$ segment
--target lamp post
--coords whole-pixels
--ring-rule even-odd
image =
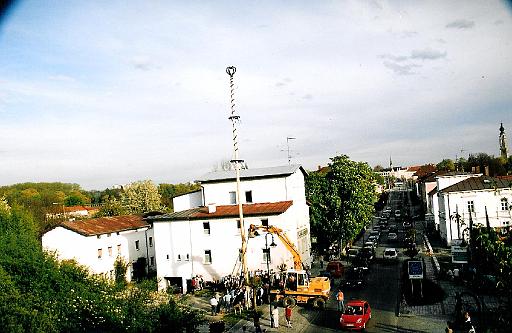
[[[269,280],[268,283],[267,293],[269,301],[269,315],[272,321],[272,304],[270,294],[270,284],[271,280],[270,275],[270,265],[269,267],[270,261],[270,248],[268,247],[276,247],[277,245],[274,240],[274,236],[270,233],[266,233],[265,236],[265,242],[266,256],[267,272]],[[268,235],[271,235],[271,244],[269,245],[268,242]]]

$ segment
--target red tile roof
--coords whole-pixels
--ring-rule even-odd
[[[216,207],[216,211],[212,213],[208,213],[208,207],[201,207],[187,210],[153,217],[148,219],[157,221],[160,220],[191,220],[214,219],[226,218],[239,216],[238,205],[220,205]],[[291,207],[294,201],[281,201],[283,202],[265,203],[243,204],[243,212],[244,216],[278,215],[283,213]]]
[[[60,226],[86,236],[90,236],[130,230],[149,226],[143,219],[141,216],[133,215],[122,216],[106,217],[83,220],[71,221],[65,221]]]

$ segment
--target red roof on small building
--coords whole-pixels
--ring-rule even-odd
[[[60,226],[86,236],[90,236],[132,230],[150,226],[143,219],[141,216],[133,215],[127,215],[123,216],[118,216],[97,218],[84,220],[68,221],[63,222]]]
[[[215,207],[215,212],[209,213],[208,211],[208,207],[200,207],[178,212],[156,216],[150,219],[157,221],[160,220],[191,220],[214,219],[238,217],[239,215],[238,205],[220,205]],[[269,203],[265,203],[243,204],[243,212],[244,216],[278,215],[283,213],[292,206],[293,201],[280,201],[282,202]]]

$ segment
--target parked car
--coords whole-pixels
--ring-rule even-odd
[[[383,255],[384,259],[391,260],[396,260],[398,257],[398,253],[396,249],[394,248],[386,248]]]
[[[396,209],[398,210],[395,210],[395,214],[394,212],[395,217],[399,218],[400,216],[401,218],[401,214],[400,210]]]
[[[398,237],[396,232],[391,232],[391,229],[390,232],[388,234],[388,240],[391,241],[395,241],[399,238]]]
[[[368,302],[364,300],[351,300],[346,304],[344,313],[340,317],[340,325],[342,329],[361,330],[365,329],[368,322],[371,318],[371,308]]]
[[[357,256],[352,262],[352,267],[355,269],[362,271],[363,273],[367,273],[369,270],[369,260],[361,256]]]
[[[366,241],[363,246],[364,247],[369,247],[373,249],[375,248],[375,243],[371,241]]]
[[[376,236],[378,240],[380,237],[380,231],[375,230],[370,232],[370,236]]]
[[[332,277],[337,278],[338,278],[342,276],[344,272],[344,268],[343,264],[339,261],[331,261],[327,264],[326,271],[329,272]]]
[[[355,259],[357,256],[359,252],[359,249],[355,248],[350,248],[349,250],[348,248],[347,255],[349,259]]]
[[[370,235],[367,240],[368,242],[372,242],[374,245],[375,247],[378,243],[378,236],[374,235]]]
[[[409,221],[407,220],[403,222],[403,227],[406,228],[410,228],[412,227],[412,223]]]
[[[363,287],[365,283],[363,271],[359,269],[355,269],[354,267],[350,267],[346,270],[345,275],[344,288],[359,288]]]
[[[375,255],[375,251],[373,247],[373,246],[371,247],[364,247],[360,250],[359,255],[359,256],[368,260],[372,260],[373,259]]]

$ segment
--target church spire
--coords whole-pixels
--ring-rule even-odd
[[[502,158],[507,159],[508,157],[508,150],[506,137],[505,132],[505,130],[503,126],[503,123],[501,123],[500,129],[499,142],[500,150],[500,154]]]

